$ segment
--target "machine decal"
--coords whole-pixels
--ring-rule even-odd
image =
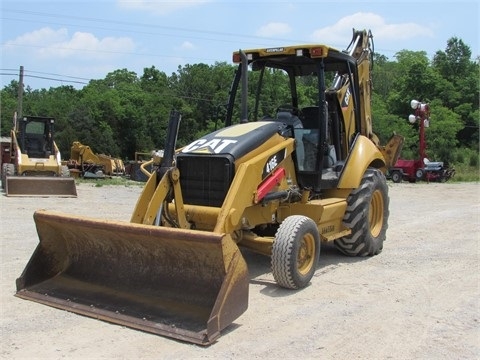
[[[282,47],[278,47],[280,48],[269,48],[265,50],[268,53],[272,53],[283,52],[285,49]]]
[[[334,232],[335,230],[335,225],[327,225],[329,226],[322,227],[321,230],[321,234],[325,234],[330,232]]]
[[[286,149],[283,149],[268,158],[265,165],[263,170],[262,179],[266,178],[285,158]]]
[[[349,103],[349,100],[351,95],[350,88],[347,88],[345,95],[343,98],[341,106],[343,108],[348,107]]]

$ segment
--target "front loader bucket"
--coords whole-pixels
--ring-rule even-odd
[[[80,314],[153,333],[203,345],[209,345],[220,335],[220,331],[230,324],[248,308],[248,274],[247,267],[238,247],[229,235],[123,222],[97,220],[83,217],[75,217],[49,211],[42,210],[35,212],[34,217],[40,241],[22,274],[17,280],[16,296]]]
[[[16,196],[33,197],[37,196],[42,197],[77,197],[76,187],[74,178],[69,177],[27,176],[7,176],[6,179],[5,190],[7,196]]]

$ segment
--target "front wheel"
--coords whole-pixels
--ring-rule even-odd
[[[70,177],[70,171],[68,167],[69,166],[62,165],[61,168],[61,177]]]
[[[393,171],[391,177],[393,182],[396,183],[400,183],[402,180],[402,175],[400,171]]]
[[[304,216],[296,215],[287,217],[280,225],[276,233],[273,244],[271,262],[273,275],[278,285],[291,289],[298,289],[303,288],[308,285],[317,267],[320,251],[320,237],[317,226],[314,221]]]
[[[4,189],[6,189],[6,177],[9,176],[14,176],[15,174],[15,165],[11,163],[5,163],[3,164],[2,165],[2,171],[1,175],[2,187]]]
[[[345,226],[353,231],[351,234],[336,240],[334,243],[337,249],[343,253],[350,256],[370,256],[378,254],[382,251],[388,225],[389,207],[388,188],[385,177],[382,172],[377,169],[367,169],[359,187],[351,192],[347,200],[347,209],[343,221]]]
[[[425,171],[422,169],[417,169],[415,173],[416,180],[423,180],[425,176]]]

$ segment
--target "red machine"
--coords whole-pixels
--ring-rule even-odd
[[[443,162],[433,162],[429,160],[426,154],[425,127],[429,127],[430,117],[430,109],[428,104],[420,102],[416,100],[411,100],[411,107],[415,110],[415,114],[409,115],[409,122],[413,124],[418,121],[419,125],[419,158],[415,160],[398,159],[394,166],[389,171],[392,181],[398,183],[404,180],[411,182],[416,182],[418,180],[445,182],[455,175],[455,171],[453,168],[445,167]]]

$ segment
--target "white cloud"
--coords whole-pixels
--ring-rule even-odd
[[[20,36],[13,40],[6,42],[4,49],[26,48],[31,48],[34,55],[44,59],[66,58],[97,59],[111,58],[119,53],[125,54],[131,52],[135,49],[135,45],[132,39],[125,37],[116,38],[112,37],[105,37],[100,39],[91,33],[81,32],[76,32],[70,37],[66,28],[56,30],[46,27]]]
[[[419,37],[434,37],[433,31],[429,28],[420,24],[411,22],[407,23],[387,24],[384,18],[376,14],[360,12],[341,18],[338,22],[331,26],[315,30],[311,36],[313,41],[331,45],[341,43],[345,48],[352,35],[352,29],[371,29],[374,39],[381,40],[402,40],[411,39]]]
[[[291,32],[291,29],[289,25],[285,23],[275,22],[271,22],[259,28],[256,33],[257,36],[268,37],[273,37],[281,35],[284,35]]]
[[[182,0],[178,1],[172,0],[117,0],[117,4],[122,8],[136,10],[147,11],[162,15],[168,14],[178,10],[192,7],[204,4],[209,2],[212,0]]]
[[[133,41],[129,38],[124,37],[120,38],[107,37],[99,39],[90,33],[80,32],[75,32],[71,38],[65,41],[53,44],[41,50],[40,54],[44,56],[57,57],[57,56],[62,57],[81,56],[85,58],[91,58],[100,59],[114,56],[117,53],[122,53],[131,52],[135,47]]]
[[[19,36],[13,40],[7,41],[4,46],[10,48],[15,46],[19,46],[26,47],[33,46],[37,47],[40,46],[44,46],[58,42],[63,41],[68,37],[68,33],[67,29],[63,28],[58,30],[54,30],[48,27],[45,27]]]
[[[195,49],[195,47],[192,43],[188,41],[185,41],[181,44],[180,49],[185,50],[190,50]]]

